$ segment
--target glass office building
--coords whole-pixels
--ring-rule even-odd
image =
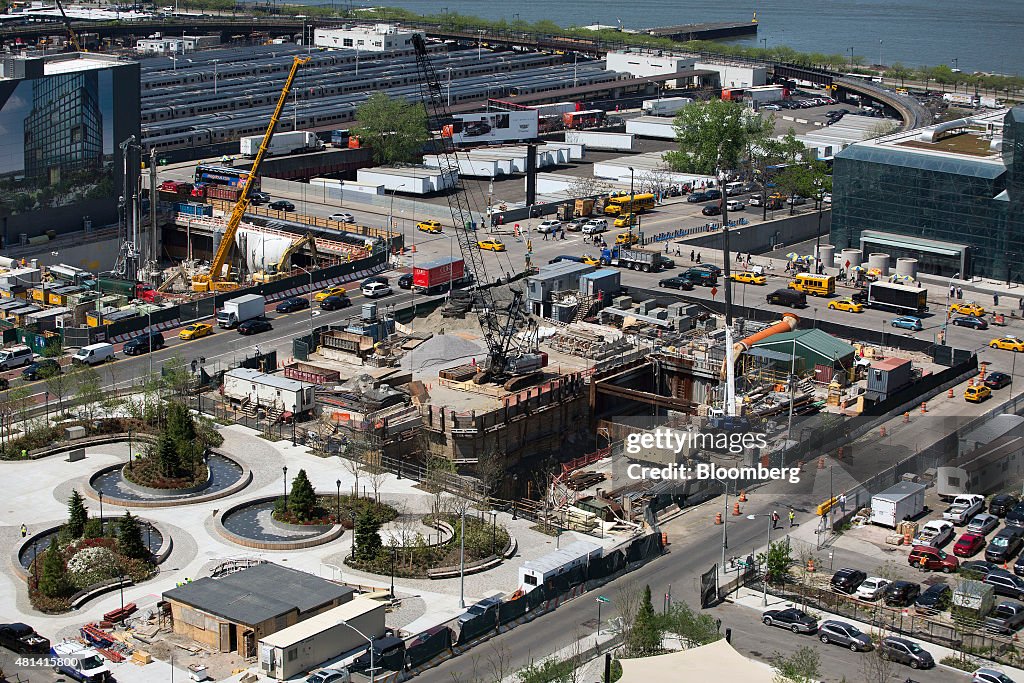
[[[950,277],[958,274],[1024,282],[1024,190],[1024,106],[1005,112],[987,114],[854,144],[836,155],[833,168],[833,212],[830,241],[838,248],[861,248],[864,254],[887,253],[894,265],[897,258],[917,258],[920,272]]]
[[[99,102],[99,78],[96,71],[56,75],[32,81],[33,106],[24,123],[24,175],[31,180],[45,180],[50,186],[59,183],[64,173],[79,171],[100,171],[103,165],[103,125]]]

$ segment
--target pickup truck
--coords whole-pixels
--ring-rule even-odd
[[[965,494],[956,496],[949,508],[943,514],[943,519],[951,522],[956,525],[961,525],[965,524],[976,514],[983,510],[985,500],[984,496],[976,494]]]
[[[935,520],[926,523],[919,530],[913,541],[914,545],[926,545],[939,548],[952,540],[954,533],[953,523],[945,520]]]
[[[989,614],[985,619],[985,624],[986,630],[1004,634],[1010,634],[1019,630],[1024,623],[1024,605],[1014,602],[1006,601],[998,604]]]

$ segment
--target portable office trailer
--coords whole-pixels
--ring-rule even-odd
[[[494,178],[504,174],[496,159],[487,159],[471,155],[458,155],[458,173],[464,177],[477,177]],[[430,168],[442,168],[444,163],[443,159],[437,155],[424,155],[423,160],[425,165]]]
[[[527,560],[519,567],[519,586],[528,591],[544,583],[548,580],[579,566],[587,565],[592,560],[602,555],[602,546],[586,541],[577,541],[535,560]]]
[[[924,511],[925,485],[903,481],[871,498],[871,516],[870,521],[874,524],[894,528],[903,520],[914,518]]]
[[[412,167],[391,168],[387,167],[362,168],[357,171],[357,182],[381,185],[388,191],[401,191],[407,194],[425,195],[444,191],[454,187],[457,178],[456,171],[445,171],[438,168]]]
[[[568,143],[581,144],[590,149],[620,151],[630,152],[634,150],[634,135],[630,133],[622,133],[598,131],[578,131],[570,130],[565,132],[565,141]]]
[[[635,136],[674,140],[676,137],[672,118],[657,116],[640,116],[626,121],[626,132]]]
[[[947,465],[937,468],[937,492],[940,498],[949,499],[962,494],[985,494],[998,492],[1004,489],[1008,482],[1018,482],[1024,473],[1024,437],[1013,435],[1006,435],[980,447],[965,455],[958,457]]]
[[[355,650],[367,642],[358,631],[370,638],[381,638],[385,631],[385,603],[362,596],[262,638],[259,642],[259,661],[261,671],[266,675],[277,680],[284,680],[296,676],[317,666],[326,661]]]
[[[280,376],[267,374],[247,368],[236,368],[225,372],[223,383],[223,395],[234,401],[250,404],[266,408],[273,408],[294,414],[302,414],[312,410],[315,404],[314,393],[314,385]]]

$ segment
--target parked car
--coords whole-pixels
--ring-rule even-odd
[[[1019,630],[1024,623],[1024,605],[1015,602],[1005,601],[1000,603],[986,616],[985,621],[986,629],[995,632],[1005,634],[1010,634]]]
[[[985,551],[985,560],[998,564],[1007,563],[1017,555],[1024,544],[1024,529],[1012,526],[1006,526],[991,541]]]
[[[45,379],[62,373],[62,368],[58,361],[54,359],[46,358],[30,364],[22,370],[22,379],[29,381],[34,381],[40,379]]]
[[[726,202],[726,206],[729,211],[740,211],[746,208],[746,204],[740,200],[730,200]]]
[[[984,380],[984,385],[993,390],[1000,389],[1011,384],[1012,380],[1011,376],[1006,373],[997,371],[988,374]]]
[[[558,231],[562,228],[562,224],[559,220],[549,219],[542,222],[536,227],[536,232],[544,234],[550,234]]]
[[[721,191],[717,189],[709,189],[704,192],[704,197],[705,201],[721,199],[722,195]]]
[[[798,195],[796,196],[792,196],[787,199],[786,203],[792,206],[803,205],[807,203],[807,198]]]
[[[292,202],[285,200],[276,200],[268,204],[269,209],[281,211],[290,212],[295,210],[295,206]]]
[[[1013,506],[1005,515],[1005,521],[1007,525],[1021,526],[1024,527],[1024,499]]]
[[[990,573],[984,577],[983,582],[992,585],[997,594],[1002,595],[1020,600],[1024,600],[1024,578],[1015,575],[1003,570],[998,570]]]
[[[943,520],[934,520],[926,523],[921,527],[913,540],[914,545],[930,546],[941,548],[954,538],[954,528],[951,522]]]
[[[823,621],[818,630],[819,641],[826,644],[836,644],[848,648],[853,651],[869,651],[872,647],[872,641],[870,637],[862,632],[855,626],[845,622],[834,620]]]
[[[300,297],[290,297],[277,305],[275,311],[279,313],[288,313],[301,310],[308,308],[311,305],[307,299]]]
[[[24,623],[16,622],[5,624],[0,624],[0,646],[19,654],[48,654],[50,649],[50,641],[36,633],[32,627]]]
[[[982,318],[974,316],[961,316],[953,319],[952,324],[959,326],[966,327],[978,330],[984,330],[988,329],[988,323]]]
[[[790,608],[782,610],[769,610],[763,613],[762,618],[762,622],[768,626],[775,626],[788,629],[795,633],[816,633],[818,629],[818,623],[816,619],[810,616],[801,610],[794,608]]]
[[[888,660],[907,665],[915,669],[927,669],[935,666],[935,662],[931,654],[926,651],[916,643],[907,639],[893,636],[887,636],[880,641],[879,647],[882,658]]]
[[[400,289],[411,289],[413,282],[413,273],[405,273],[398,277],[397,284]]]
[[[686,199],[687,203],[699,203],[711,199],[708,197],[706,192],[692,192]]]
[[[122,351],[125,355],[130,356],[143,354],[158,350],[163,348],[165,344],[164,336],[159,332],[152,331],[145,332],[124,343]]]
[[[311,674],[305,679],[305,683],[350,683],[351,679],[351,675],[349,671],[343,667],[339,669],[322,669]]]
[[[347,224],[355,224],[355,218],[352,213],[344,212],[339,213],[334,213],[329,216],[329,220],[330,220]]]
[[[368,298],[377,298],[389,295],[394,292],[388,284],[378,282],[374,282],[361,287],[362,294]]]
[[[272,326],[269,320],[262,318],[255,318],[243,322],[238,325],[238,332],[242,335],[251,335],[261,333],[267,331],[272,330]]]
[[[977,534],[984,536],[999,526],[999,518],[993,514],[985,513],[975,514],[968,523],[965,529],[966,532]]]
[[[959,574],[965,578],[978,579],[982,579],[990,573],[997,571],[1002,571],[1001,567],[992,563],[982,560],[972,560],[961,564],[959,570]]]
[[[933,614],[948,609],[952,599],[952,590],[950,586],[944,583],[941,583],[930,586],[917,597],[914,603],[916,613]]]
[[[257,206],[268,202],[271,200],[271,196],[268,193],[260,191],[254,191],[250,193],[250,203]]]
[[[902,607],[908,606],[913,603],[921,592],[919,583],[898,580],[889,584],[886,588],[883,594],[883,598],[886,605]]]
[[[867,577],[857,588],[855,595],[857,598],[868,601],[875,601],[881,596],[885,588],[891,581],[880,577]]]
[[[705,216],[717,216],[722,214],[721,207],[717,204],[712,204],[703,207],[701,213]]]
[[[984,536],[973,533],[964,533],[955,543],[953,549],[954,554],[960,557],[971,557],[985,547],[986,543]]]
[[[569,221],[565,225],[565,230],[571,232],[580,232],[585,224],[586,225],[589,219],[584,217],[580,217]]]
[[[972,675],[972,679],[971,683],[1016,683],[1010,678],[998,670],[986,667],[983,667],[976,670]]]
[[[847,568],[842,568],[836,571],[830,581],[830,585],[833,590],[849,595],[854,593],[860,585],[866,580],[867,576],[865,572],[857,569]]]
[[[982,385],[977,385],[973,386],[969,386],[964,392],[964,399],[968,402],[979,403],[991,397],[993,391],[988,386]]]
[[[581,231],[585,234],[597,234],[608,230],[608,223],[606,219],[591,219],[584,224]]]
[[[959,560],[954,556],[946,553],[933,546],[921,545],[914,545],[908,557],[908,564],[912,567],[919,568],[923,571],[940,571],[944,573],[956,572],[959,567]]]
[[[991,500],[990,499],[988,513],[998,518],[1003,517],[1015,506],[1021,501],[1016,495],[1008,493],[996,494]]]
[[[465,623],[492,610],[496,609],[501,602],[502,596],[498,595],[485,598],[470,606],[459,618],[459,623]]]
[[[689,291],[694,289],[694,284],[693,280],[684,276],[675,276],[667,279],[660,280],[658,284],[659,287]]]
[[[352,305],[351,299],[345,295],[334,295],[323,299],[320,303],[320,309],[326,311],[337,310],[348,307]]]
[[[1024,576],[1024,553],[1022,553],[1017,559],[1014,564],[1013,569],[1014,574],[1018,576]]]
[[[951,505],[943,514],[943,519],[959,525],[965,524],[976,514],[982,511],[984,507],[984,496],[976,494],[963,494],[955,497]]]
[[[921,331],[923,328],[923,324],[919,318],[911,316],[901,316],[891,320],[891,327],[898,328],[914,331]]]

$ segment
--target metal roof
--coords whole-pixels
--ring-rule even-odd
[[[772,347],[785,344],[789,349],[795,339],[796,344],[807,349],[824,358],[835,359],[841,359],[853,354],[855,350],[853,346],[834,337],[818,329],[809,329],[778,333],[762,341],[756,343],[754,347]]]
[[[176,601],[236,623],[255,625],[297,609],[301,613],[311,610],[333,601],[350,599],[355,590],[346,586],[339,586],[308,573],[271,563],[263,563],[234,573],[219,579],[203,578],[165,592],[162,598]]]
[[[901,501],[909,496],[925,492],[926,485],[903,481],[873,496],[873,498],[890,501]]]
[[[534,560],[529,560],[522,563],[524,569],[543,573],[557,569],[573,561],[587,556],[601,550],[600,545],[585,541],[576,541],[560,549]]]
[[[243,368],[236,368],[226,372],[225,376],[239,379],[250,382],[288,391],[297,391],[307,387],[311,387],[316,385],[292,379],[264,373],[253,369]]]
[[[262,638],[260,642],[268,647],[287,648],[341,624],[377,610],[385,611],[386,605],[382,602],[365,597],[356,597],[351,601],[316,615]]]

